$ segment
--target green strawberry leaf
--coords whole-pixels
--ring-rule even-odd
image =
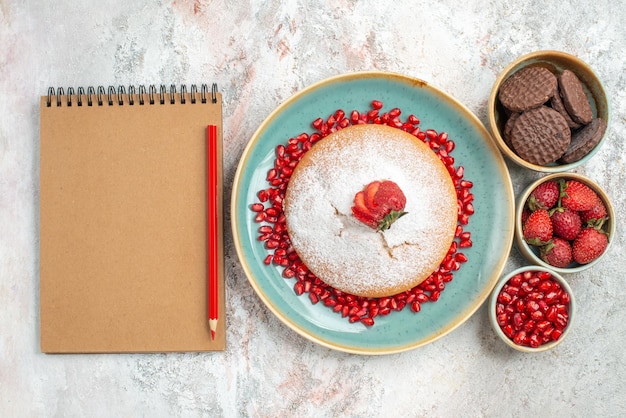
[[[399,219],[401,217],[408,213],[409,212],[391,210],[389,214],[388,214],[381,220],[377,229],[377,231],[383,231],[389,229],[393,223]]]

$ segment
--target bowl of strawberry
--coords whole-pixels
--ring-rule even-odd
[[[585,176],[575,173],[555,173],[544,177],[529,185],[519,198],[516,210],[515,241],[519,250],[526,259],[533,263],[553,270],[560,273],[576,273],[590,268],[602,258],[615,235],[616,222],[612,205],[607,195],[598,184]]]
[[[573,322],[575,311],[575,302],[571,288],[561,275],[551,269],[538,266],[526,266],[515,270],[502,278],[495,287],[490,297],[489,304],[489,315],[491,324],[495,332],[507,345],[519,351],[530,353],[542,352],[553,348],[562,342],[570,330]]]

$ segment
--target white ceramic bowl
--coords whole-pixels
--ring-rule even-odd
[[[615,214],[613,206],[606,192],[595,182],[589,178],[580,174],[574,173],[554,173],[545,176],[535,181],[526,188],[517,199],[515,218],[515,240],[516,246],[520,252],[529,262],[555,271],[562,274],[575,273],[583,271],[592,267],[600,261],[607,252],[616,235],[616,229]],[[601,256],[587,264],[579,264],[575,262],[571,263],[568,267],[562,268],[551,266],[540,258],[539,248],[528,244],[523,238],[522,225],[522,214],[525,203],[534,189],[542,183],[551,180],[556,180],[561,178],[566,179],[575,179],[585,184],[595,191],[603,202],[606,208],[609,219],[604,225],[603,229],[608,233],[609,239],[609,244]]]
[[[567,335],[571,330],[575,315],[576,306],[572,290],[569,285],[560,274],[554,271],[540,266],[526,266],[515,270],[503,277],[496,285],[489,299],[489,316],[491,324],[495,332],[508,346],[522,352],[531,353],[537,353],[546,351],[552,349],[564,341]],[[501,327],[498,320],[498,304],[502,302],[498,297],[503,290],[508,290],[513,293],[507,285],[516,275],[522,275],[522,281],[528,281],[523,276],[528,272],[541,272],[550,274],[552,279],[567,293],[569,297],[567,303],[563,303],[567,308],[568,315],[567,324],[558,339],[544,343],[534,348],[530,346],[518,344],[511,337],[507,336]],[[547,320],[548,314],[543,312],[544,318],[536,320],[535,323],[538,324],[543,320]],[[549,290],[543,293],[545,298]],[[542,330],[547,330],[548,328],[541,327]],[[532,335],[532,330],[527,333]],[[511,313],[511,316],[515,314]]]

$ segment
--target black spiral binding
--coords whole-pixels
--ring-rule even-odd
[[[86,91],[83,87],[79,87],[75,90],[71,86],[67,90],[67,95],[62,87],[56,89],[49,87],[46,102],[47,107],[52,107],[55,102],[57,107],[62,107],[63,96],[66,100],[65,104],[68,108],[75,104],[80,107],[84,105],[91,106],[111,106],[116,105],[120,106],[127,105],[132,106],[137,105],[175,104],[177,93],[179,97],[179,104],[187,104],[187,86],[182,84],[178,93],[175,85],[171,83],[169,91],[165,85],[159,85],[158,94],[156,85],[149,85],[147,89],[144,85],[140,85],[137,90],[134,85],[129,86],[128,90],[123,86],[115,87],[110,85],[106,90],[104,86],[95,87],[89,86]],[[217,103],[218,88],[216,83],[212,83],[210,92],[207,84],[202,84],[199,91],[196,84],[192,84],[189,91],[190,104],[196,104],[198,100],[205,105],[209,99],[213,104]]]

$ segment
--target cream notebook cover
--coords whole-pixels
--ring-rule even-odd
[[[210,89],[203,85],[201,89],[181,87],[138,89],[108,88],[51,91],[40,100],[40,321],[41,351],[49,353],[161,352],[225,350],[223,239],[219,246],[219,321],[215,340],[211,340],[207,316],[207,166],[206,130],[208,125],[217,125],[219,166],[218,213],[223,214],[222,163],[222,98],[215,85]],[[219,216],[218,231],[223,238],[223,216]]]

